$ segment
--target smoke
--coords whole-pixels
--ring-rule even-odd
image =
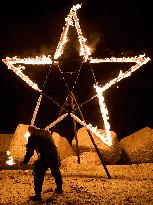
[[[47,55],[45,56],[51,55],[53,58],[54,53],[53,55],[53,49],[51,49],[51,47],[46,45],[42,45],[44,46],[41,46],[40,51],[40,55]]]
[[[97,33],[91,33],[88,38],[88,45],[90,48],[91,54],[93,54],[96,49],[96,47],[101,41],[101,36]]]

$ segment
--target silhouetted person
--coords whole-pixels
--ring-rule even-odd
[[[29,126],[28,130],[31,135],[29,136],[27,145],[26,146],[26,153],[24,159],[22,163],[25,165],[27,165],[30,159],[33,155],[34,154],[34,150],[38,153],[38,158],[34,164],[34,172],[33,170],[34,178],[34,184],[35,196],[30,197],[30,199],[36,201],[40,201],[42,200],[41,196],[42,188],[43,183],[45,174],[48,168],[50,168],[52,174],[55,180],[56,186],[57,186],[55,190],[56,193],[63,193],[62,186],[62,178],[60,170],[60,160],[58,154],[57,149],[54,143],[52,136],[49,131],[43,129],[39,129],[33,126]]]

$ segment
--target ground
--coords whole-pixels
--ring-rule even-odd
[[[43,200],[40,204],[57,204],[61,205],[84,204],[102,204],[106,205],[111,204],[111,205],[130,204],[153,205],[153,163],[135,165],[137,164],[129,165],[108,165],[107,168],[111,176],[111,179],[108,179],[102,165],[98,166],[83,162],[81,164],[77,164],[75,159],[72,157],[66,160],[68,164],[62,165],[61,170],[63,178],[63,187],[64,193],[60,195],[54,193],[55,185],[53,177],[50,174],[49,169],[46,174],[43,186],[42,196]],[[0,204],[38,204],[33,202],[29,201],[28,196],[34,194],[33,187],[33,179],[32,170],[0,170]]]

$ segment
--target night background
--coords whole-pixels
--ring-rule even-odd
[[[53,56],[65,23],[65,19],[73,5],[78,3],[82,3],[82,7],[77,12],[83,34],[87,41],[87,45],[92,48],[92,56],[104,58],[107,57],[134,57],[145,53],[146,57],[150,57],[151,61],[144,65],[130,77],[123,80],[106,91],[104,97],[109,113],[111,129],[116,132],[119,139],[128,135],[145,127],[149,127],[153,128],[153,65],[152,61],[153,57],[153,16],[151,3],[135,1],[101,1],[100,4],[98,0],[90,1],[80,1],[60,0],[52,1],[46,0],[39,2],[34,0],[20,1],[15,0],[11,3],[6,1],[1,4],[0,29],[0,58],[11,57],[15,56],[22,57],[33,57],[44,54]],[[39,93],[27,85],[23,80],[10,70],[8,70],[6,65],[0,60],[0,133],[13,133],[18,124],[30,124],[31,118],[39,96]],[[69,42],[65,47],[63,63],[60,63],[60,68],[66,72],[64,76],[71,90],[76,74],[75,72],[81,67],[79,61],[72,62],[72,59],[79,59],[77,36],[73,27],[69,33]],[[75,87],[74,92],[76,98],[79,105],[94,95],[92,87],[94,83],[89,65],[83,65],[78,82]],[[118,76],[120,70],[128,70],[132,64],[115,63],[113,63],[91,65],[97,81],[102,85],[114,78]],[[45,92],[62,106],[67,95],[67,90],[59,72],[57,68],[53,68]],[[44,97],[40,107],[36,121],[36,126],[41,127],[45,127],[51,122],[57,119],[60,109],[55,103]],[[103,122],[100,118],[99,110],[96,108],[97,103],[96,99],[80,107],[87,122],[99,127],[103,127]],[[37,68],[34,66],[24,71],[42,86],[49,67],[45,66]]]

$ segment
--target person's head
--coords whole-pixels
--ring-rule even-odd
[[[32,134],[36,134],[37,130],[37,127],[32,125],[31,124],[28,128],[29,133],[32,135]]]

